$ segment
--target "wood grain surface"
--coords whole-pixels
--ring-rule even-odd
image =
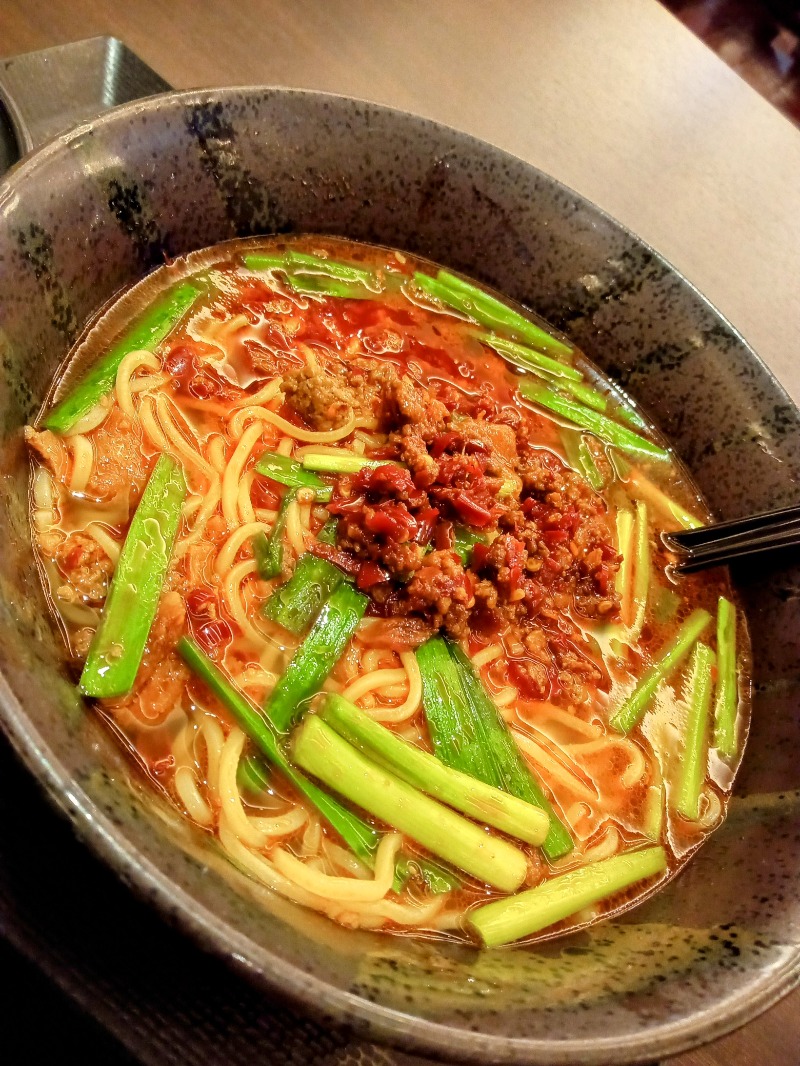
[[[317,88],[387,103],[440,120],[493,142],[549,172],[604,208],[663,253],[730,319],[773,370],[797,402],[800,397],[800,133],[653,0],[393,0],[252,0],[248,4],[231,0],[0,0],[0,54],[7,56],[101,34],[118,36],[175,87],[260,83]],[[800,1061],[800,991],[751,1024],[708,1047],[671,1060],[671,1066],[796,1066]]]

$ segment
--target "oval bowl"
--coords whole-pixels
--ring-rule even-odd
[[[679,878],[639,908],[587,931],[538,947],[482,952],[468,947],[348,931],[260,890],[221,861],[204,837],[184,827],[166,808],[143,803],[117,750],[77,698],[41,588],[29,541],[27,466],[20,428],[36,413],[55,371],[87,318],[116,293],[170,257],[234,237],[277,232],[320,232],[385,244],[420,254],[491,284],[565,330],[600,366],[643,404],[688,467],[716,514],[727,519],[795,501],[800,458],[800,414],[764,365],[724,319],[658,254],[592,204],[531,166],[467,135],[399,111],[326,94],[266,88],[235,88],[164,95],[116,109],[55,139],[20,163],[0,185],[0,353],[2,357],[0,484],[0,716],[13,745],[82,838],[134,888],[208,949],[230,960],[266,990],[279,992],[366,1037],[454,1061],[532,1064],[621,1063],[651,1060],[719,1036],[752,1017],[797,983],[800,972],[800,851],[798,847],[800,570],[774,563],[735,574],[754,636],[755,686],[752,732],[728,819]]]

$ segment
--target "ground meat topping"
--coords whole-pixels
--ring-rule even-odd
[[[329,510],[338,521],[335,547],[321,546],[319,551],[344,568],[371,597],[370,613],[381,617],[390,644],[412,635],[415,643],[440,630],[459,640],[471,632],[504,636],[519,651],[509,654],[509,677],[529,698],[542,699],[560,692],[578,701],[587,685],[601,682],[598,671],[579,650],[583,638],[572,617],[614,617],[618,606],[613,579],[618,563],[603,499],[553,452],[530,441],[518,410],[500,403],[485,386],[475,392],[435,377],[426,388],[409,373],[400,373],[393,364],[354,359],[351,364],[317,369],[313,361],[283,379],[287,403],[308,425],[322,429],[342,424],[351,412],[383,428],[385,442],[371,456],[386,463],[337,478]],[[466,528],[481,537],[464,560],[454,549],[457,529]]]

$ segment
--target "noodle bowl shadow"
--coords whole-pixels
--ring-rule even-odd
[[[488,282],[566,331],[585,352],[645,406],[691,472],[714,512],[725,519],[795,501],[800,461],[800,413],[736,332],[655,252],[580,197],[530,166],[466,135],[390,109],[321,94],[257,88],[173,94],[125,106],[54,140],[17,166],[0,187],[0,351],[3,371],[0,506],[0,641],[2,722],[16,749],[84,839],[136,889],[208,948],[230,959],[254,980],[372,1038],[457,1061],[520,1063],[624,1063],[659,1057],[720,1035],[754,1016],[797,983],[800,972],[800,774],[799,693],[800,569],[750,569],[734,575],[746,608],[753,640],[755,691],[750,741],[727,819],[679,878],[639,908],[596,927],[534,948],[485,952],[442,942],[349,931],[266,893],[227,866],[205,838],[181,825],[166,807],[144,805],[111,741],[80,704],[66,669],[31,551],[28,517],[28,468],[20,429],[37,411],[54,374],[87,318],[116,293],[170,257],[234,237],[276,232],[325,232],[409,250]]]

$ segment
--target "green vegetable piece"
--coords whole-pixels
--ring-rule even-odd
[[[323,275],[340,280],[344,282],[359,283],[367,286],[376,284],[375,276],[372,271],[336,260],[320,257],[292,250],[287,253],[287,264],[297,272],[310,272]]]
[[[308,635],[296,651],[288,667],[275,686],[266,703],[265,710],[276,730],[283,733],[288,730],[302,711],[302,704],[317,693],[343,653],[347,644],[355,632],[367,606],[368,598],[343,581],[334,591],[322,608]]]
[[[596,463],[594,455],[586,440],[586,436],[573,429],[565,429],[560,432],[566,457],[570,467],[578,473],[582,474],[594,489],[599,490],[604,486],[605,480]]]
[[[262,530],[256,533],[251,539],[252,548],[259,576],[265,581],[280,576],[283,567],[284,547],[284,534],[286,522],[286,514],[289,506],[296,494],[296,490],[289,490],[283,495],[274,525],[268,534]]]
[[[607,443],[633,454],[656,460],[669,460],[669,453],[665,449],[642,437],[599,412],[585,407],[530,379],[522,379],[518,386],[519,392],[525,399],[542,406],[594,434]]]
[[[660,683],[667,678],[686,656],[711,619],[711,615],[704,609],[697,607],[681,626],[673,638],[662,651],[660,655],[611,719],[609,724],[617,731],[626,734],[630,732],[638,722],[654,695]]]
[[[738,693],[736,659],[736,608],[726,597],[720,597],[718,605],[717,625],[718,680],[715,704],[715,746],[720,753],[729,758],[735,754],[737,749],[736,720],[738,701]]]
[[[308,715],[293,735],[291,751],[296,764],[350,801],[408,836],[435,855],[478,879],[503,891],[513,891],[522,884],[528,868],[525,854],[500,837],[489,835],[479,826],[420,792],[368,759],[341,737],[316,715]]]
[[[273,593],[264,608],[265,617],[281,625],[291,633],[298,635],[306,630],[317,616],[322,606],[346,577],[341,570],[326,560],[309,553],[301,556],[290,579]]]
[[[331,546],[335,546],[338,526],[338,519],[334,517],[330,517],[321,528],[316,535],[317,540],[321,543]]]
[[[66,433],[102,399],[114,387],[119,366],[127,355],[138,350],[154,351],[163,340],[171,333],[204,291],[200,286],[187,282],[177,286],[155,301],[133,326],[114,343],[107,353],[92,366],[86,375],[66,397],[56,405],[43,421],[45,428],[61,434]]]
[[[648,510],[646,504],[640,500],[635,503],[634,540],[635,564],[632,594],[632,603],[635,611],[631,628],[626,639],[632,644],[639,640],[644,624],[648,600],[651,572],[651,561]]]
[[[678,812],[689,820],[697,820],[699,816],[699,803],[702,786],[706,775],[708,722],[713,688],[713,670],[715,662],[714,652],[705,644],[698,642],[693,652],[689,672],[687,725],[681,762],[681,772],[676,805]]]
[[[493,702],[486,693],[469,660],[458,645],[434,636],[415,652],[422,677],[423,703],[435,754],[445,765],[493,786],[543,810],[549,819],[549,828],[541,848],[548,857],[554,859],[570,851],[573,845],[568,833],[530,771],[516,743]]]
[[[449,291],[451,300],[457,297],[467,308],[471,307],[471,316],[483,324],[493,328],[500,326],[516,333],[531,344],[543,351],[559,355],[570,356],[572,348],[515,311],[506,304],[462,278],[445,270],[438,270],[437,281]]]
[[[283,254],[277,254],[257,253],[259,254],[245,255],[244,262],[246,268],[255,272],[263,271],[280,270],[286,271],[287,267],[287,257]]]
[[[692,529],[701,527],[704,523],[667,495],[652,482],[637,470],[630,470],[627,474],[630,494],[635,498],[644,500],[653,507],[662,518],[677,521],[682,528]]]
[[[374,298],[377,294],[368,289],[343,281],[319,275],[301,274],[290,274],[286,275],[288,284],[296,291],[302,293],[310,293],[343,299],[355,299]]]
[[[514,941],[543,929],[638,882],[666,871],[666,854],[662,847],[648,847],[643,849],[618,855],[571,871],[515,896],[489,903],[470,912],[467,920],[487,947],[494,947]]]
[[[372,866],[380,837],[377,831],[362,819],[296,770],[287,760],[280,749],[276,738],[264,714],[255,708],[246,697],[196,644],[187,638],[181,638],[176,649],[190,668],[219,700],[272,765],[276,766],[290,782],[319,812],[350,848],[365,864]]]
[[[155,465],[130,525],[111,584],[98,628],[92,641],[79,683],[79,690],[86,695],[98,698],[111,698],[127,694],[133,686],[162,591],[186,493],[186,483],[182,468],[168,455],[162,454]]]
[[[492,752],[492,756],[501,776],[500,787],[521,799],[542,809],[549,817],[549,828],[541,849],[549,860],[554,860],[570,852],[574,845],[567,828],[559,818],[531,771],[510,731],[493,701],[487,693],[470,660],[458,644],[448,641],[448,649],[460,671],[461,684],[470,704],[473,717],[481,723],[484,739]]]
[[[457,525],[454,529],[452,550],[457,553],[463,565],[468,566],[471,559],[472,550],[477,543],[486,543],[486,539],[484,535],[472,531],[463,526]]]
[[[306,453],[301,461],[304,468],[311,471],[338,474],[347,474],[356,473],[362,469],[369,467],[373,468],[384,465],[398,466],[385,460],[376,460],[343,451],[337,455],[322,453]]]
[[[364,753],[366,757],[381,764],[409,784],[468,816],[502,831],[508,835],[535,845],[541,845],[547,833],[550,820],[541,809],[446,765],[438,759],[405,741],[338,695],[329,693],[319,713],[322,718],[341,736]]]
[[[258,755],[248,754],[241,759],[237,768],[237,785],[241,791],[255,797],[262,795],[269,788],[269,772],[266,764]]]
[[[259,459],[255,468],[257,472],[273,480],[290,488],[311,488],[315,490],[315,498],[322,503],[329,500],[332,494],[332,487],[324,482],[313,472],[304,468],[302,464],[295,459],[275,453],[265,452]]]
[[[537,372],[541,371],[547,373],[551,380],[554,375],[560,380],[572,380],[579,383],[582,379],[581,371],[565,362],[555,359],[492,333],[475,333],[476,338],[484,344],[492,348],[508,361],[521,368]]]
[[[462,886],[462,881],[457,875],[432,860],[415,856],[401,857],[396,864],[396,875],[402,886],[411,878],[419,877],[430,891],[435,895],[446,893]]]

